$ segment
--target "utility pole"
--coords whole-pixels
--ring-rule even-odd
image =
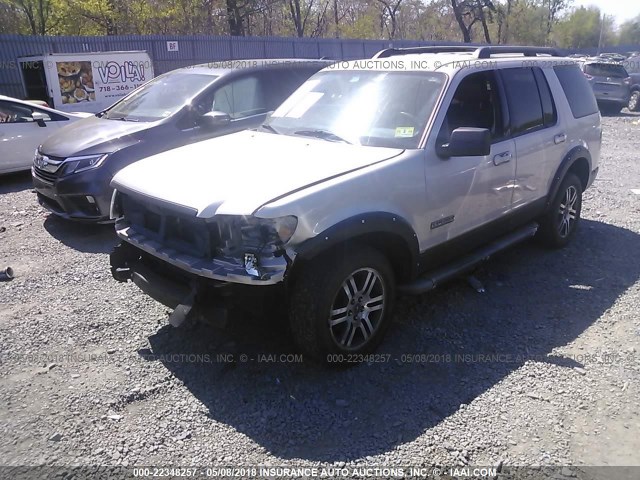
[[[603,35],[604,25],[606,19],[606,15],[603,11],[602,15],[600,32],[599,39],[598,47],[597,51],[597,55],[600,55],[601,51]]]

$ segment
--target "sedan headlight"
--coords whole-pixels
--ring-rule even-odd
[[[65,162],[65,174],[78,173],[99,167],[104,162],[108,155],[109,154],[98,154],[96,155],[92,155],[72,157],[67,158]]]

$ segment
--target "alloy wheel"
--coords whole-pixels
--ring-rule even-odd
[[[328,322],[332,339],[340,348],[348,350],[358,350],[370,341],[380,326],[384,312],[386,297],[386,290],[384,281],[379,272],[371,268],[361,268],[350,274],[343,282],[334,299],[329,316]]]
[[[578,197],[578,191],[574,185],[569,185],[559,206],[558,217],[558,232],[561,238],[566,238],[571,232],[576,220]]]

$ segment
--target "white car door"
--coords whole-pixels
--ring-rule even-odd
[[[515,143],[505,135],[503,118],[505,107],[500,95],[494,71],[482,71],[469,74],[460,81],[452,97],[445,98],[444,105],[446,114],[440,123],[436,120],[438,135],[435,143],[447,143],[453,130],[460,127],[488,128],[492,138],[490,154],[486,156],[453,157],[444,159],[433,156],[427,159],[425,166],[425,179],[430,230],[426,235],[428,247],[450,240],[501,217],[511,209],[513,186],[516,172]]]
[[[0,100],[0,174],[29,169],[33,161],[35,149],[48,137],[64,125],[68,124],[67,117],[49,112],[23,103]]]

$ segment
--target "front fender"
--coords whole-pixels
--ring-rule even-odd
[[[410,224],[403,218],[396,214],[385,212],[371,212],[353,216],[342,221],[325,230],[314,237],[305,241],[294,247],[298,257],[305,260],[309,260],[334,247],[350,242],[365,241],[379,247],[395,260],[402,259],[403,268],[410,277],[416,271],[419,254],[419,247],[416,234]]]

